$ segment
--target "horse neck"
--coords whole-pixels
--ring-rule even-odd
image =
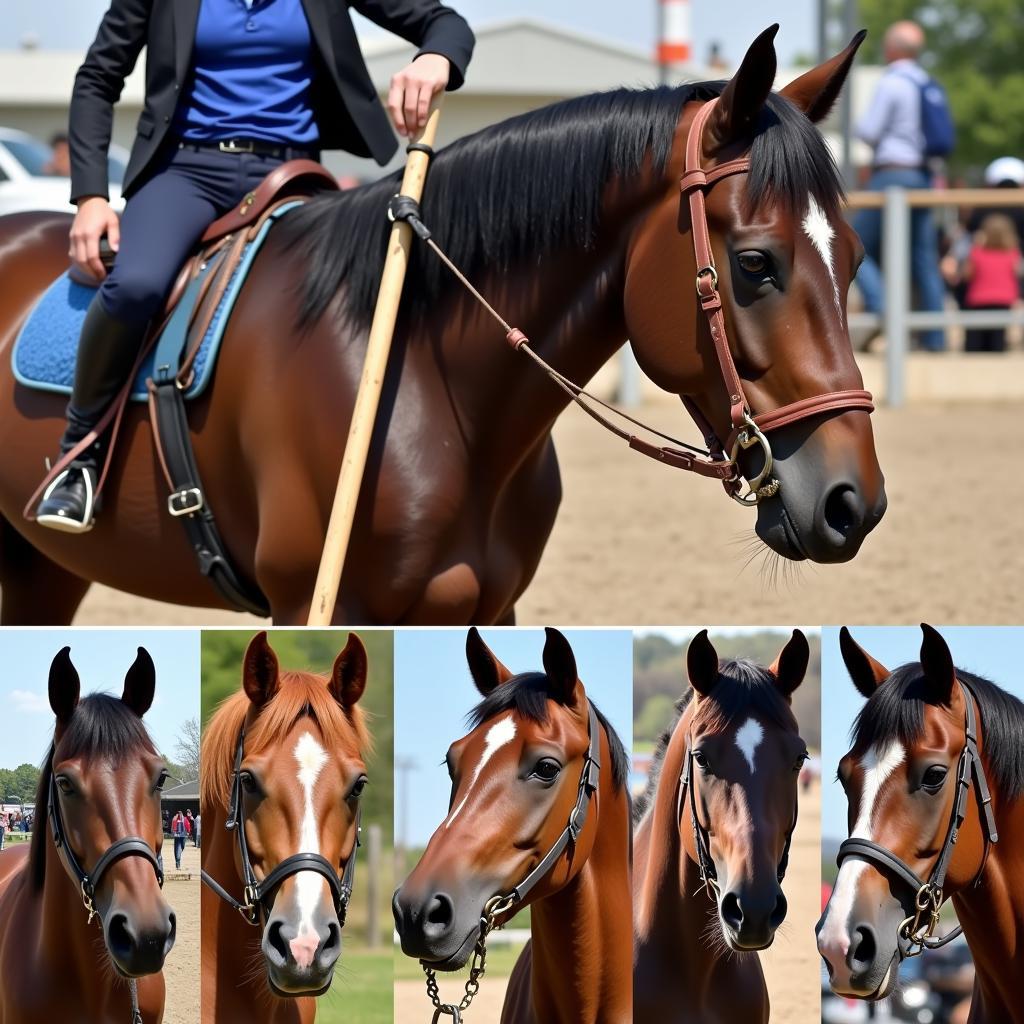
[[[681,720],[674,732],[663,761],[653,804],[637,830],[637,845],[645,848],[646,870],[638,881],[639,891],[635,894],[637,946],[637,962],[644,961],[645,980],[658,971],[668,972],[673,987],[684,985],[694,992],[699,992],[715,966],[717,955],[707,940],[709,921],[714,921],[717,911],[716,904],[701,882],[698,866],[689,854],[681,838],[680,828],[689,828],[689,809],[685,810],[682,826],[677,820],[688,725]]]
[[[628,1020],[632,1007],[632,939],[628,925],[632,911],[629,877],[629,802],[624,790],[617,790],[607,768],[601,774],[601,782],[591,813],[596,809],[595,840],[590,855],[578,874],[562,888],[534,904],[531,911],[532,963],[531,994],[535,1019],[595,1024]],[[612,764],[606,738],[602,745],[602,764]]]
[[[1015,972],[1005,969],[1019,956],[1024,940],[1024,798],[1003,805],[993,793],[999,842],[991,846],[984,873],[978,886],[964,890],[953,897],[953,902],[974,960],[976,971],[976,990],[980,989],[988,1019],[1024,1021],[1024,1011],[1020,1003],[1020,978]]]

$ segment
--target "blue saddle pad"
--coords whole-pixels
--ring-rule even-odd
[[[89,304],[98,289],[73,282],[65,271],[53,282],[31,311],[15,342],[11,357],[15,379],[23,385],[36,390],[66,394],[71,392],[80,333]],[[194,364],[194,380],[184,395],[186,399],[197,397],[206,389],[212,376],[221,341],[232,310],[252,264],[273,223],[283,214],[301,203],[297,202],[279,206],[243,251],[242,257],[231,277],[198,349]],[[153,376],[157,345],[153,347],[138,374],[131,395],[133,401],[142,402],[148,399],[146,381]]]

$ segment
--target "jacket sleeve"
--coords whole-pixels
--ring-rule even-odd
[[[107,155],[111,139],[114,105],[120,97],[125,80],[134,68],[140,52],[146,40],[152,0],[113,0],[100,25],[97,35],[76,75],[69,112],[69,136],[72,203],[87,195],[109,196]]]
[[[437,0],[352,0],[351,6],[361,14],[383,28],[403,38],[419,48],[417,56],[428,53],[440,54],[448,59],[451,65],[451,75],[447,89],[452,92],[461,86],[474,49],[475,38],[468,24],[462,16]]]

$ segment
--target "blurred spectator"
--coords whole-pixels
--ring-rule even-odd
[[[71,176],[69,139],[66,133],[57,133],[51,137],[49,144],[52,151],[50,161],[43,167],[43,173],[50,176],[67,177]]]
[[[707,64],[708,70],[725,71],[729,68],[723,56],[720,43],[716,41],[712,41],[709,46]]]
[[[987,188],[1020,189],[1024,184],[1024,161],[1014,157],[999,157],[987,166],[983,179]],[[1005,207],[990,207],[974,210],[968,218],[966,226],[968,231],[973,233],[979,230],[985,217],[991,213],[999,213],[1009,218],[1013,223],[1019,240],[1024,238],[1024,206],[1007,206]]]
[[[976,310],[1008,310],[1020,297],[1021,254],[1019,237],[1013,221],[1003,213],[987,213],[975,237],[963,269],[963,277],[966,283],[965,307]],[[1006,348],[1006,330],[1001,327],[967,329],[964,349],[969,352],[1003,352]]]
[[[945,100],[941,90],[932,90],[933,82],[917,62],[925,42],[921,27],[908,20],[891,25],[884,36],[883,53],[888,68],[856,130],[857,136],[875,150],[867,189],[878,192],[893,185],[915,190],[932,187],[928,158],[943,145],[934,138],[934,120],[942,118],[935,105]],[[911,272],[923,310],[942,311],[944,290],[939,265],[937,234],[931,211],[926,208],[911,209]],[[859,210],[853,222],[867,253],[856,279],[868,311],[876,313],[883,311],[883,285],[879,265],[881,249],[881,211]],[[945,348],[945,338],[941,329],[921,332],[921,346],[928,351],[940,351]]]

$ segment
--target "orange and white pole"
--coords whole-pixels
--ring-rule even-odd
[[[657,59],[659,64],[662,82],[667,83],[678,77],[681,66],[688,64],[692,57],[692,40],[690,0],[660,0],[660,20]]]

